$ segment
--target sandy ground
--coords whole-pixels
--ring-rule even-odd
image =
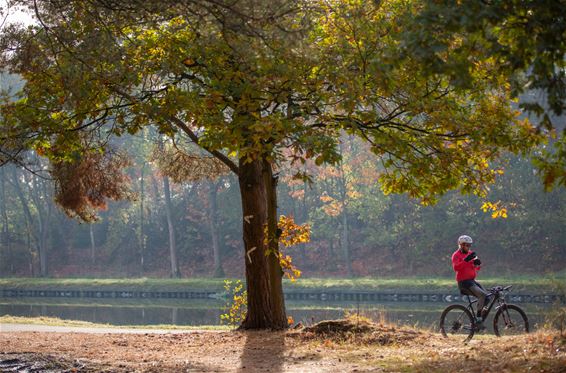
[[[349,338],[315,335],[298,331],[276,332],[261,331],[247,332],[203,331],[173,332],[106,330],[74,329],[70,330],[57,327],[35,331],[3,324],[0,329],[0,371],[57,372],[398,372],[456,372],[460,371],[483,372],[566,372],[566,341],[554,333],[538,333],[514,337],[501,338],[481,336],[476,337],[467,345],[446,340],[436,333],[422,332],[412,333],[410,339],[394,339],[403,331],[388,328],[389,335],[382,333],[386,338],[372,341]]]

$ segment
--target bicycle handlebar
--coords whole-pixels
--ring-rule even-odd
[[[489,289],[491,294],[499,293],[500,292],[505,291],[509,291],[509,289],[514,285],[509,285],[504,287],[502,286],[496,286]]]

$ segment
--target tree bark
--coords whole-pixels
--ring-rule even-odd
[[[163,181],[165,201],[165,206],[168,231],[170,257],[171,273],[171,278],[180,278],[181,276],[178,264],[178,259],[175,235],[175,231],[174,226],[172,215],[172,207],[169,180],[167,176],[163,176]]]
[[[274,318],[274,307],[270,294],[271,293],[269,267],[264,240],[264,226],[267,219],[266,196],[266,189],[262,171],[263,165],[261,160],[246,161],[240,158],[239,165],[239,181],[242,205],[243,219],[243,231],[245,270],[247,290],[247,315],[240,328],[244,329],[262,329],[277,328],[278,324]]]
[[[284,296],[282,284],[283,271],[280,264],[279,240],[279,236],[276,232],[278,227],[277,210],[277,178],[273,173],[272,164],[265,159],[263,162],[263,172],[266,190],[267,206],[267,216],[268,248],[269,252],[268,259],[270,278],[270,295],[273,305],[273,317],[276,324],[273,328],[282,329],[287,328],[288,325],[285,308]]]
[[[213,276],[216,278],[220,278],[225,276],[222,266],[220,249],[219,236],[217,226],[218,217],[217,196],[218,184],[212,181],[209,184],[209,223],[211,234],[212,243],[214,260],[214,272]]]

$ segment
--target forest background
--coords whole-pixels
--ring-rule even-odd
[[[342,162],[336,166],[317,166],[309,161],[302,166],[304,174],[310,175],[311,182],[293,178],[294,173],[282,166],[279,170],[279,214],[294,218],[297,224],[308,224],[311,229],[310,242],[286,250],[304,277],[406,276],[411,275],[452,276],[450,258],[460,234],[469,234],[474,238],[475,247],[483,262],[482,275],[510,275],[563,271],[566,252],[566,194],[563,187],[546,193],[530,160],[515,156],[506,157],[498,167],[503,171],[485,199],[456,192],[446,193],[435,206],[426,206],[404,195],[386,195],[375,181],[381,171],[379,162],[359,139],[345,135],[341,139]],[[243,277],[241,215],[238,181],[228,173],[201,180],[175,183],[158,170],[157,134],[145,130],[135,136],[118,138],[115,145],[127,150],[131,163],[127,170],[134,196],[131,201],[109,202],[95,223],[81,223],[67,216],[54,202],[53,184],[42,170],[48,166],[39,159],[29,159],[34,172],[11,165],[0,167],[0,276],[55,277],[176,277],[171,265],[171,243],[175,246],[180,277]]]

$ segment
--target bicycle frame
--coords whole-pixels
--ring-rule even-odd
[[[484,320],[488,316],[494,306],[495,306],[496,310],[506,305],[505,300],[501,293],[508,290],[508,288],[504,288],[502,289],[498,289],[490,291],[487,296],[490,299],[487,306],[487,310],[485,313]],[[474,295],[465,294],[469,303],[467,307],[472,314],[473,318],[474,318],[474,322],[477,322],[477,313],[474,309],[473,304],[478,302],[477,298],[473,301],[469,298]]]

